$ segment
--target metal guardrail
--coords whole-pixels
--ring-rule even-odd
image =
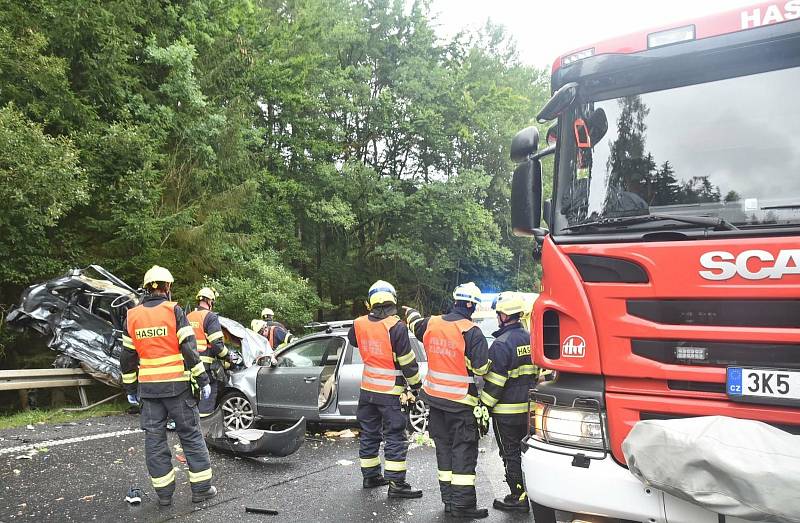
[[[59,369],[49,368],[42,369],[0,370],[0,391],[7,390],[20,390],[46,388],[69,387],[78,387],[82,408],[90,405],[84,387],[95,384],[95,380],[81,369],[71,368]]]

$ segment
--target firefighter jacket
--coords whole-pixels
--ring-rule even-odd
[[[176,303],[168,301],[164,296],[145,296],[142,304],[128,310],[126,319],[123,325],[123,349],[120,356],[120,363],[123,385],[128,394],[136,394],[138,389],[139,396],[145,398],[173,397],[181,394],[188,390],[190,381],[195,381],[201,387],[210,382],[196,348],[194,333],[182,309]]]
[[[351,344],[359,348],[359,352],[364,365],[361,387],[361,397],[374,403],[385,404],[397,404],[400,393],[405,389],[405,382],[414,390],[420,389],[421,381],[417,360],[411,345],[406,325],[395,315],[383,317],[371,313],[355,320],[354,324],[348,333],[348,339]]]
[[[474,376],[481,376],[487,373],[491,364],[488,354],[488,346],[482,331],[471,320],[466,309],[454,308],[452,312],[442,316],[434,316],[413,321],[411,325],[417,338],[423,340],[428,361],[428,370],[423,387],[424,398],[430,405],[445,411],[456,412],[467,409],[471,410],[478,402],[478,393]]]
[[[491,346],[489,352],[492,363],[492,368],[484,377],[485,383],[480,399],[491,411],[493,415],[528,415],[528,391],[534,387],[537,373],[537,369],[532,363],[531,357],[530,334],[521,323],[517,322],[505,326],[494,333],[495,339]]]
[[[271,347],[275,349],[291,339],[291,336],[285,326],[279,322],[268,321],[260,332],[269,342]]]
[[[216,359],[224,360],[230,352],[224,344],[224,335],[220,324],[218,315],[208,309],[198,307],[186,316],[194,332],[199,356],[208,371]]]

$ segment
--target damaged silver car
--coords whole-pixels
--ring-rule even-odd
[[[276,366],[257,366],[232,375],[220,403],[226,425],[233,429],[248,429],[256,422],[285,422],[303,417],[310,421],[328,424],[355,424],[363,365],[358,348],[348,343],[347,334],[353,322],[349,320],[312,324],[305,327],[320,330],[301,338],[276,351]],[[410,431],[424,432],[427,428],[429,407],[418,397],[413,403],[405,406]],[[427,359],[422,344],[412,335],[410,339],[423,378],[427,371]]]
[[[128,309],[137,305],[143,294],[98,265],[91,265],[83,269],[74,269],[61,276],[40,284],[32,285],[23,292],[19,305],[10,311],[6,319],[9,326],[19,329],[30,329],[49,337],[48,347],[59,353],[54,365],[60,367],[79,367],[99,381],[118,389],[122,386],[119,358],[122,349],[121,330]],[[265,431],[253,429],[251,415],[247,424],[240,421],[248,419],[246,413],[237,406],[226,409],[218,407],[216,414],[203,420],[203,430],[208,444],[215,449],[247,456],[286,456],[296,451],[302,444],[305,432],[305,419],[302,415],[295,417],[289,427],[280,431]],[[261,368],[272,363],[272,350],[267,340],[228,318],[220,317],[226,345],[239,354],[242,364],[228,374],[228,391],[237,391],[230,384],[239,382],[259,373]],[[228,398],[228,406],[236,404],[230,401],[230,394],[223,393],[223,401]]]

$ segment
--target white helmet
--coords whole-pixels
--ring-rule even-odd
[[[143,280],[143,287],[147,288],[149,285],[155,288],[159,282],[173,283],[174,279],[169,270],[154,264],[145,274]]]
[[[397,296],[396,291],[393,285],[383,280],[377,280],[370,288],[368,292],[368,304],[370,308],[376,305],[388,302],[397,304]]]
[[[271,318],[274,317],[274,312],[272,309],[268,308],[264,308],[261,313],[261,317],[266,320]]]
[[[456,287],[453,293],[453,299],[457,301],[463,301],[478,304],[481,300],[481,290],[472,282],[467,282],[469,283],[462,284]]]
[[[251,330],[258,333],[259,332],[263,329],[266,323],[264,320],[256,319],[255,319],[251,321]]]
[[[517,314],[521,314],[524,312],[525,304],[522,298],[518,293],[506,291],[499,294],[493,306],[496,312],[503,313],[509,316]]]

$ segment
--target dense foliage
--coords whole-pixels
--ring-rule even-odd
[[[186,301],[203,282],[214,281],[223,292],[220,306],[230,315],[245,322],[267,304],[292,327],[315,317],[350,317],[359,311],[368,285],[379,277],[396,284],[402,301],[434,311],[444,305],[454,284],[472,279],[486,289],[534,289],[530,241],[511,237],[509,205],[511,167],[506,149],[512,135],[530,122],[547,95],[545,73],[522,65],[502,29],[488,25],[480,34],[463,34],[448,42],[438,38],[426,3],[383,0],[0,0],[0,304],[7,309],[25,286],[78,266],[99,263],[134,285],[154,262],[169,267],[176,276],[177,297]]]

